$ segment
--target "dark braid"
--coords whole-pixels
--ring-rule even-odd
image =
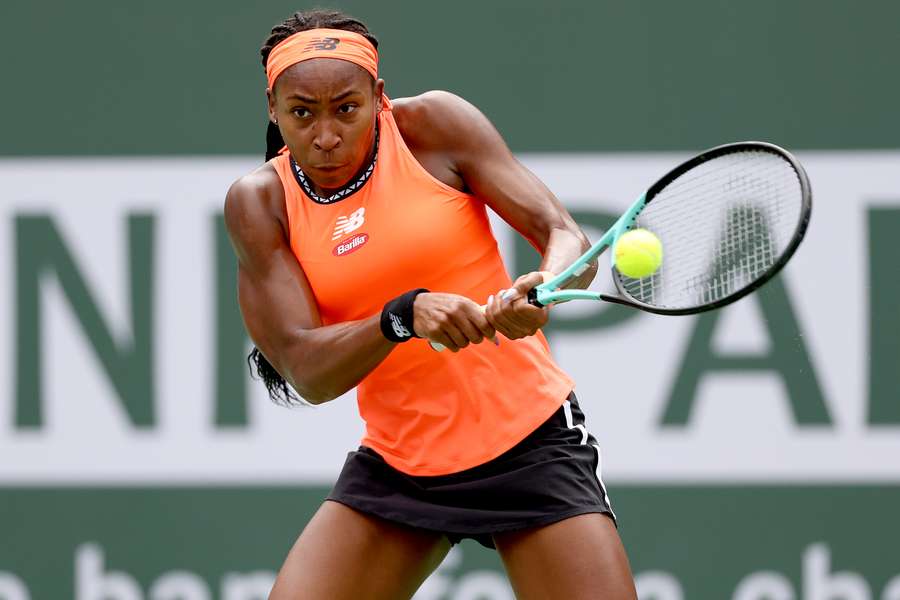
[[[366,37],[376,49],[379,43],[362,22],[341,12],[331,10],[317,9],[311,11],[295,13],[283,22],[273,27],[260,50],[263,67],[265,68],[270,52],[280,42],[298,32],[319,28],[337,29],[358,33]],[[299,400],[285,380],[258,349],[254,347],[248,357],[248,363],[252,373],[262,380],[268,391],[270,397],[276,404],[289,405],[296,404]],[[266,134],[266,149],[265,160],[267,161],[277,156],[284,143],[277,125],[269,122]]]

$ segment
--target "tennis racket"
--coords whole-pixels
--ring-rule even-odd
[[[712,148],[677,166],[648,188],[595,244],[560,274],[530,291],[528,301],[539,307],[574,300],[600,300],[624,305],[656,314],[677,315],[696,314],[728,305],[757,289],[779,272],[795,252],[805,235],[811,214],[811,190],[806,173],[794,156],[778,146],[762,142],[739,142]],[[610,263],[616,293],[609,294],[580,289],[565,289],[569,283],[587,270],[591,262],[609,248],[613,248],[624,233],[635,228],[648,229],[661,240],[664,258],[660,268],[650,276],[636,279],[625,276],[616,269],[614,251]],[[442,350],[442,345],[432,342],[433,349]]]

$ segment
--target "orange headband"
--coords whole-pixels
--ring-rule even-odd
[[[373,45],[363,36],[357,33],[340,30],[323,28],[303,31],[292,35],[275,46],[268,57],[266,68],[269,90],[273,89],[277,77],[291,66],[300,62],[316,58],[329,58],[349,61],[365,69],[377,80],[378,74],[378,54]]]

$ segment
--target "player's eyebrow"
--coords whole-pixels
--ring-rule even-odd
[[[314,98],[303,95],[299,93],[293,93],[288,96],[287,99],[294,99],[311,104],[317,104],[318,100]],[[334,96],[327,101],[331,103],[337,102],[355,93],[359,93],[359,90],[355,89],[350,89]]]

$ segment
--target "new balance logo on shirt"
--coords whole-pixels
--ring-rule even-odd
[[[365,208],[361,207],[355,211],[349,216],[339,216],[336,223],[332,239],[333,241],[347,234],[352,232],[360,227],[364,224]]]

